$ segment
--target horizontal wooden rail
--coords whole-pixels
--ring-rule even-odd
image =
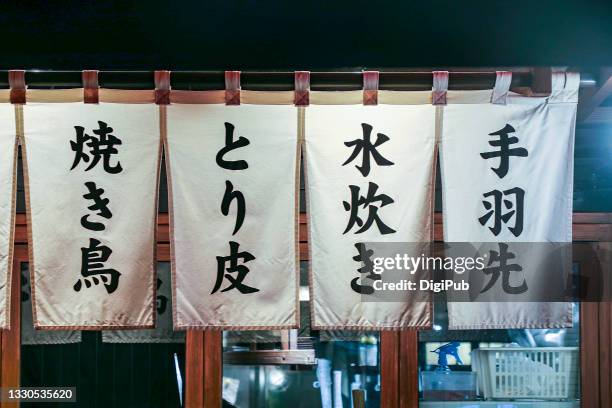
[[[406,71],[392,71],[384,70],[380,72],[379,89],[384,90],[432,90],[432,68]],[[245,71],[241,73],[241,89],[254,90],[286,91],[294,89],[294,71]],[[172,90],[221,90],[225,88],[224,71],[172,71],[171,78]],[[336,90],[357,90],[363,87],[363,74],[359,69],[349,71],[311,72],[310,79],[310,89],[315,91]],[[155,89],[153,71],[99,71],[98,76],[99,87],[114,89]],[[30,89],[61,88],[82,88],[82,71],[25,71],[26,83]],[[469,90],[492,89],[495,83],[496,73],[494,69],[476,69],[464,70],[450,68],[449,90]],[[525,88],[536,87],[538,71],[527,68],[507,68],[513,75],[511,88]],[[0,88],[8,88],[8,71],[0,71]]]
[[[612,213],[574,213],[573,218],[573,235],[574,241],[612,241]],[[158,228],[157,232],[158,256],[169,259],[169,218],[167,213],[161,213],[158,217]],[[300,260],[308,260],[307,217],[306,213],[300,213],[300,227],[299,236]],[[16,218],[15,244],[27,244],[27,237],[26,218],[24,214],[19,213]],[[436,241],[443,241],[443,225],[441,213],[435,213],[434,218],[434,237]]]

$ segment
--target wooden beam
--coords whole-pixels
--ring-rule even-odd
[[[600,212],[598,213],[573,213],[573,224],[612,224],[612,213],[608,212]],[[156,238],[159,250],[169,253],[169,229],[168,214],[163,213],[158,216],[157,234]],[[15,244],[27,244],[27,226],[25,214],[19,213],[16,218]],[[300,224],[299,237],[300,243],[307,243],[307,217],[306,213],[301,213],[299,220]],[[442,227],[443,223],[442,213],[438,212],[434,214],[434,225],[436,240],[441,240],[443,235]]]
[[[536,67],[532,69],[532,83],[531,87],[532,95],[530,96],[546,96],[550,95],[552,86],[552,69],[549,67]]]
[[[612,224],[612,213],[573,213],[573,224]]]
[[[574,241],[612,241],[612,213],[606,212],[598,213],[573,213],[573,237]],[[304,212],[300,214],[299,246],[300,260],[309,260],[307,225],[307,216]],[[434,214],[434,240],[439,242],[443,241],[443,218],[440,212]]]

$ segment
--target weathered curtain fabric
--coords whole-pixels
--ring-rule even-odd
[[[75,330],[34,330],[33,322],[30,281],[29,278],[29,270],[26,264],[22,264],[21,279],[21,345],[28,345],[70,344],[81,342],[81,331]]]
[[[0,329],[10,329],[10,296],[13,242],[15,206],[16,152],[17,141],[16,122],[16,107],[7,103],[1,103],[0,108],[0,150]]]
[[[151,105],[61,103],[51,104],[28,103],[24,108],[24,166],[31,258],[31,275],[34,325],[38,328],[59,329],[145,328],[154,326],[156,277],[154,265],[157,192],[160,155],[160,125],[159,107]]]
[[[173,105],[168,106],[166,154],[171,206],[171,250],[174,286],[174,328],[230,328],[248,330],[298,327],[298,309],[297,229],[298,111],[294,106],[246,105],[235,106],[215,105]]]
[[[431,322],[430,302],[419,301],[407,291],[404,301],[384,302],[363,302],[361,294],[354,287],[360,276],[359,270],[362,266],[356,244],[362,242],[427,242],[431,240],[435,158],[435,122],[436,108],[431,105],[393,106],[389,105],[359,106],[331,106],[308,106],[305,118],[305,159],[309,220],[311,275],[312,327],[323,329],[397,329],[429,326]]]
[[[172,319],[171,282],[170,263],[166,262],[161,262],[157,264],[157,280],[156,309],[157,313],[156,320],[156,325],[154,329],[132,330],[124,330],[102,331],[102,341],[106,343],[185,343],[185,331],[173,331]]]
[[[505,104],[450,104],[444,107],[442,140],[440,150],[443,196],[444,240],[448,242],[572,242],[573,154],[575,123],[579,81],[578,74],[554,73],[552,95],[547,98],[524,97],[510,93]],[[572,326],[571,303],[523,303],[449,302],[449,329],[550,328]],[[539,281],[536,276],[530,289],[534,291],[548,283]],[[533,266],[538,264],[533,260],[529,264]]]

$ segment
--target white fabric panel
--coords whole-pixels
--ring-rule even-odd
[[[248,105],[233,106],[217,105],[173,105],[168,106],[167,162],[172,213],[171,230],[175,309],[174,328],[217,328],[262,329],[298,327],[298,272],[296,244],[297,157],[298,153],[297,110],[294,106]],[[230,242],[235,242],[240,256],[233,271],[229,260],[217,259],[230,256]],[[216,162],[218,156],[232,165],[242,165],[235,169],[226,169]],[[239,208],[245,208],[244,221],[239,225]],[[226,148],[227,137],[229,145],[236,144],[236,148],[220,155]],[[229,204],[224,215],[224,196]],[[238,199],[240,192],[244,200]]]
[[[152,327],[154,323],[155,297],[154,244],[156,221],[156,204],[160,150],[159,108],[153,105],[91,104],[75,103],[33,104],[24,105],[25,172],[31,232],[31,267],[34,325],[40,328],[56,329],[79,328],[83,329]]]
[[[157,264],[157,296],[156,294],[157,306],[156,325],[155,329],[131,330],[124,330],[102,331],[102,341],[106,343],[185,343],[185,331],[173,331],[172,318],[171,283],[170,262],[161,262]]]
[[[72,344],[81,342],[81,331],[65,330],[35,330],[33,323],[31,296],[31,290],[29,282],[29,269],[23,268],[21,278],[21,332],[20,336],[22,345],[37,345],[60,344]]]
[[[528,98],[509,93],[506,105],[491,104],[449,105],[444,108],[440,156],[442,177],[443,200],[444,240],[449,242],[572,242],[573,155],[577,92],[567,92],[572,98],[560,98],[556,92],[549,98]],[[465,303],[449,302],[449,329],[515,328],[551,328],[572,326],[571,303]],[[515,137],[519,140],[509,145],[510,149],[524,149],[509,158],[506,172],[499,157],[482,158],[480,153],[499,152],[501,147],[489,144],[500,139],[500,135],[489,135],[504,129],[509,138]],[[496,230],[494,222],[494,213],[482,223],[478,220],[491,210],[495,212],[494,195],[482,196],[496,190],[505,201],[500,201],[502,214],[514,212],[506,222],[500,221]],[[515,187],[523,191],[522,232],[516,223],[520,217],[518,198],[522,193]],[[490,203],[490,208],[485,208],[484,200]],[[545,285],[545,281],[534,284]],[[578,83],[567,81],[574,86]]]
[[[13,234],[14,229],[15,195],[16,129],[15,106],[3,102],[0,106],[0,121],[2,125],[0,129],[0,329],[10,329],[10,293],[11,281]]]
[[[430,326],[431,320],[430,311],[431,305],[427,302],[418,302],[408,293],[404,301],[386,302],[363,302],[361,294],[352,289],[351,281],[359,277],[360,262],[353,259],[358,254],[354,244],[361,242],[429,242],[431,238],[434,178],[435,120],[436,108],[430,105],[399,106],[395,105],[361,106],[337,106],[309,106],[306,111],[305,136],[305,158],[309,220],[312,304],[312,327],[324,329],[395,329]],[[355,225],[347,231],[350,215],[343,202],[351,203],[350,185],[359,187],[361,196],[366,196],[371,182],[379,186],[376,194],[388,195],[394,202],[381,206],[379,201],[374,204],[383,223],[396,232],[386,233],[374,222],[369,229],[360,232],[360,226]],[[371,126],[370,141],[383,158],[394,164],[381,165],[371,156],[369,173],[360,171],[355,165],[362,167],[363,149],[351,162],[343,165],[354,153],[354,146],[344,144],[356,140],[363,140],[367,125]],[[359,206],[359,216],[366,226],[370,206]]]

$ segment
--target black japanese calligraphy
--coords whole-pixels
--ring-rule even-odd
[[[507,228],[516,238],[523,232],[523,212],[525,191],[517,187],[503,191],[495,190],[482,194],[485,199],[492,197],[493,203],[486,200],[482,201],[484,207],[487,212],[478,219],[481,225],[485,226],[490,219],[493,218],[493,225],[488,228],[496,237],[501,231],[502,223],[506,224],[514,217],[514,225]]]
[[[92,200],[94,203],[86,208],[92,211],[97,211],[98,216],[108,219],[112,218],[112,213],[108,207],[109,202],[109,198],[101,198],[105,190],[97,187],[95,182],[84,182],[89,192],[82,196],[88,200]],[[81,217],[81,225],[85,228],[94,231],[101,231],[105,229],[105,225],[103,223],[90,221],[89,219],[90,213]]]
[[[487,228],[496,236],[501,233],[502,223],[506,224],[514,217],[514,225],[507,228],[516,238],[523,232],[523,219],[525,195],[525,191],[517,186],[503,191],[495,190],[483,194],[484,199],[482,203],[486,213],[477,219],[482,226],[487,225],[492,217],[492,225]],[[500,148],[498,150],[480,153],[481,157],[486,160],[494,158],[499,158],[499,167],[490,169],[500,178],[504,178],[509,173],[510,157],[528,157],[528,151],[522,147],[509,147],[519,142],[518,137],[508,135],[516,132],[513,126],[506,124],[502,129],[488,134],[491,136],[498,136],[498,140],[492,140],[488,142],[490,146]],[[487,201],[490,196],[494,202]]]
[[[82,126],[75,126],[76,136],[76,140],[70,142],[71,149],[75,152],[75,157],[70,170],[75,169],[81,161],[90,164],[84,171],[89,171],[97,165],[102,158],[103,169],[108,173],[113,174],[119,173],[123,170],[119,161],[114,165],[111,164],[111,156],[117,154],[118,150],[115,146],[121,145],[122,141],[117,137],[112,135],[113,129],[102,121],[98,121],[99,128],[92,131],[97,136],[91,136],[87,134]]]
[[[246,138],[241,136],[234,142],[234,132],[235,128],[233,124],[225,122],[225,146],[221,149],[219,151],[216,156],[216,163],[222,168],[229,170],[244,170],[248,168],[248,163],[244,160],[236,160],[232,161],[224,159],[224,156],[232,151],[246,146],[250,144],[250,141]]]
[[[243,294],[258,293],[259,289],[247,285],[243,282],[250,270],[245,264],[256,259],[254,255],[247,251],[239,251],[240,243],[230,240],[230,256],[216,256],[218,266],[216,281],[211,294],[218,292],[226,292],[234,289]],[[234,142],[234,132],[235,128],[233,124],[225,122],[225,146],[216,154],[216,162],[222,169],[237,171],[248,169],[248,162],[244,160],[226,160],[224,156],[235,150],[247,146],[251,143],[247,138],[241,136]],[[230,180],[226,180],[226,186],[221,202],[221,213],[227,217],[234,202],[236,214],[232,236],[236,234],[242,226],[246,215],[246,201],[243,193],[235,188]],[[230,282],[224,289],[220,289],[225,279]]]
[[[360,195],[360,187],[353,185],[349,186],[351,195],[350,202],[343,201],[343,205],[346,211],[350,212],[349,220],[346,228],[343,233],[344,234],[352,230],[356,224],[359,228],[355,233],[357,234],[369,230],[374,223],[381,234],[388,234],[397,232],[394,229],[386,225],[381,219],[378,214],[378,210],[394,202],[392,198],[385,194],[376,194],[379,187],[376,183],[369,182],[366,196]],[[359,215],[360,205],[365,211],[367,208],[367,217],[365,223]]]
[[[232,183],[228,180],[226,180],[226,187],[221,206],[221,211],[224,216],[227,216],[229,213],[231,204],[235,201],[236,205],[236,219],[234,229],[232,235],[235,235],[240,229],[243,223],[245,217],[246,209],[245,199],[243,194],[239,191],[234,191]]]
[[[515,130],[510,124],[506,124],[505,127],[495,132],[488,134],[491,136],[498,136],[499,140],[492,140],[488,142],[490,146],[500,148],[498,150],[480,153],[480,156],[486,160],[499,157],[499,167],[491,169],[497,174],[499,178],[503,178],[507,175],[509,168],[509,159],[511,156],[520,157],[528,157],[528,151],[524,148],[520,147],[516,148],[509,148],[510,145],[518,143],[519,139],[515,136],[509,137],[508,135],[515,132]]]
[[[355,234],[359,234],[369,230],[375,224],[379,233],[383,235],[394,233],[397,231],[384,223],[378,213],[380,209],[395,202],[392,197],[382,193],[377,193],[379,187],[376,183],[369,181],[366,196],[362,195],[358,185],[349,185],[350,201],[342,201],[345,211],[349,212],[349,218],[343,234],[346,234],[357,226]],[[373,126],[366,123],[361,123],[362,133],[361,137],[344,143],[345,147],[354,148],[342,167],[354,161],[361,155],[361,163],[354,166],[364,177],[368,177],[371,171],[372,160],[377,166],[391,166],[395,164],[385,157],[378,151],[379,147],[391,139],[383,133],[376,133],[376,140],[372,143],[372,136]],[[353,257],[355,261],[362,262],[362,267],[357,270],[362,276],[351,279],[350,286],[353,291],[363,294],[372,294],[374,290],[373,286],[359,284],[365,279],[375,280],[381,277],[372,272],[371,251],[366,251],[363,244],[354,244],[358,251],[358,255]],[[360,215],[360,209],[367,210],[367,218],[363,219]]]
[[[351,287],[353,291],[362,294],[370,294],[374,293],[374,289],[373,284],[369,285],[362,285],[358,282],[364,282],[365,278],[372,281],[377,280],[382,280],[381,275],[373,272],[373,268],[374,264],[371,258],[374,252],[372,249],[367,250],[364,243],[359,243],[355,244],[358,254],[352,259],[363,264],[363,266],[357,270],[362,276],[354,278],[351,282]]]
[[[341,166],[344,166],[355,160],[360,153],[362,154],[361,161],[361,165],[357,165],[355,166],[365,178],[369,175],[371,169],[370,164],[371,158],[374,159],[375,163],[380,166],[390,166],[394,164],[379,153],[377,149],[378,147],[389,140],[389,137],[381,133],[377,133],[376,141],[372,144],[371,139],[371,135],[373,128],[371,125],[364,123],[361,124],[363,133],[361,139],[357,139],[343,143],[348,147],[354,147],[352,154],[349,157]]]
[[[228,286],[221,290],[221,292],[226,292],[233,289],[237,289],[240,293],[245,294],[254,293],[260,290],[242,283],[249,272],[249,268],[243,264],[257,259],[252,254],[246,251],[239,252],[239,243],[230,240],[229,244],[230,248],[230,256],[216,256],[218,266],[216,282],[211,294],[216,293],[221,287],[224,280],[228,280],[230,283]],[[242,263],[238,264],[241,259]]]
[[[102,245],[100,241],[94,238],[89,238],[89,247],[82,247],[81,278],[74,284],[73,288],[77,293],[81,290],[84,284],[87,289],[94,285],[103,284],[108,294],[112,293],[117,289],[121,273],[114,269],[105,267],[104,263],[107,262],[113,251],[109,247]]]
[[[113,134],[113,128],[103,121],[98,121],[99,128],[92,131],[94,136],[87,134],[83,126],[74,126],[76,133],[76,140],[70,140],[70,146],[75,155],[73,163],[70,169],[72,171],[82,162],[90,164],[83,170],[88,171],[95,167],[101,162],[105,172],[112,174],[122,173],[123,169],[119,160],[112,157],[119,153],[117,146],[122,145],[122,141]],[[89,238],[89,247],[81,247],[81,276],[73,286],[75,292],[80,292],[83,287],[88,288],[103,283],[108,295],[117,290],[121,273],[111,268],[105,268],[104,264],[112,254],[112,250],[95,238]],[[91,216],[95,216],[110,220],[113,215],[109,207],[110,200],[103,196],[105,190],[97,186],[96,182],[87,180],[84,184],[88,191],[81,197],[94,202],[86,208],[94,214],[87,214],[82,216],[80,222],[82,227],[91,231],[105,231],[106,225],[98,220],[91,220]]]
[[[504,243],[499,243],[499,252],[497,251],[491,250],[489,260],[487,267],[483,269],[483,273],[491,276],[490,280],[480,293],[486,292],[492,288],[498,280],[501,275],[502,279],[502,290],[508,294],[521,294],[528,290],[528,286],[524,277],[521,284],[517,286],[511,286],[511,273],[515,272],[517,273],[523,270],[522,266],[518,264],[508,264],[507,261],[517,258],[515,254],[508,251],[508,245]],[[498,266],[491,266],[496,262]]]

